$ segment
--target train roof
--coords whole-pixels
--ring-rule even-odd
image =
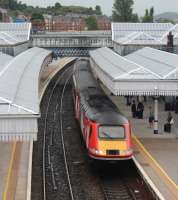
[[[111,101],[107,95],[106,95],[96,79],[95,79],[93,74],[91,70],[89,62],[86,60],[87,61],[82,60],[77,62],[76,65],[73,80],[74,78],[74,84],[76,89],[80,95],[80,98],[81,104],[86,113],[87,117],[93,121],[94,121],[100,124],[111,125],[115,125],[128,123],[128,121],[118,109],[115,104]]]

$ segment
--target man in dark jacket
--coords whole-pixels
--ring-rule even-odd
[[[135,118],[136,118],[136,111],[137,113],[135,101],[134,99],[131,106],[132,117]]]
[[[137,106],[137,115],[138,119],[143,119],[143,116],[144,106],[142,102],[139,102]]]

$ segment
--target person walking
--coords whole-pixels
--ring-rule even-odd
[[[144,106],[142,102],[139,102],[137,106],[137,115],[138,119],[143,119]]]
[[[137,115],[136,114],[137,111],[135,101],[134,99],[132,102],[131,109],[133,119],[134,117],[135,119]]]

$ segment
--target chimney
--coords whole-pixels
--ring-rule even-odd
[[[169,52],[173,52],[174,42],[174,34],[173,36],[172,32],[168,32],[170,33],[167,35],[167,48]]]

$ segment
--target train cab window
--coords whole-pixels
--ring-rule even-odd
[[[99,138],[102,139],[109,139],[107,140],[111,139],[115,140],[116,139],[123,139],[125,138],[125,134],[124,127],[120,126],[100,126],[99,129]]]

